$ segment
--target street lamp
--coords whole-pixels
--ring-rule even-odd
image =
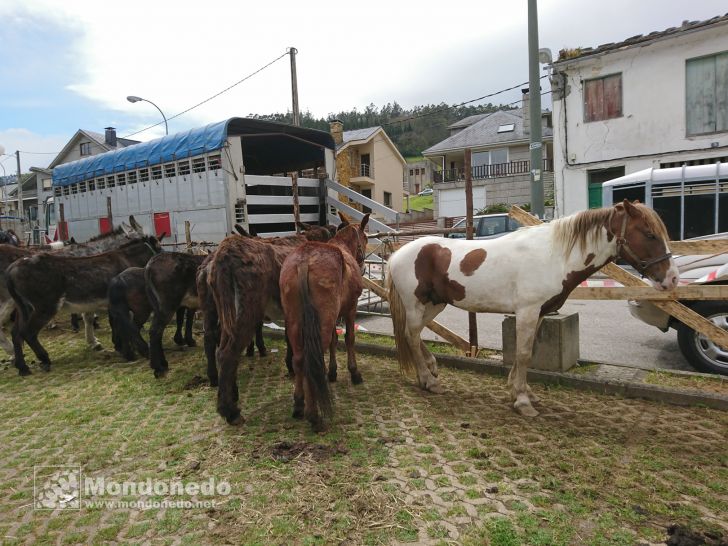
[[[127,100],[131,103],[135,103],[140,101],[144,101],[149,103],[153,105],[159,111],[162,116],[164,120],[165,126],[165,134],[168,135],[168,126],[166,117],[159,107],[151,101],[137,96],[127,96]]]

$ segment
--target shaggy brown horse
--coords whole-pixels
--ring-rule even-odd
[[[309,240],[328,240],[332,235],[328,227],[307,227],[303,235],[266,239],[250,238],[237,235],[230,236],[223,240],[198,276],[198,291],[203,302],[211,298],[215,306],[205,312],[205,344],[208,361],[208,375],[211,385],[218,385],[218,367],[219,379],[217,410],[231,424],[237,424],[243,421],[238,406],[237,370],[240,354],[253,338],[257,325],[263,322],[265,317],[273,318],[281,314],[278,282],[281,264],[295,247]],[[214,359],[211,355],[213,347],[217,347]]]
[[[112,279],[109,288],[108,297],[109,301],[108,312],[114,348],[130,361],[135,360],[137,352],[145,357],[149,357],[149,347],[147,343],[141,336],[141,328],[148,320],[153,310],[147,295],[144,275],[145,269],[141,267],[130,267]],[[192,328],[195,311],[182,306],[176,310],[176,330],[173,340],[178,346],[187,345],[191,347],[196,345],[192,334]],[[184,336],[181,332],[184,325]]]
[[[55,315],[62,306],[83,313],[106,307],[108,286],[112,278],[128,267],[144,265],[155,254],[162,250],[156,237],[147,236],[130,242],[117,249],[105,253],[87,257],[70,257],[49,253],[40,253],[15,261],[5,272],[8,290],[18,309],[13,330],[13,346],[15,354],[15,365],[21,375],[27,375],[31,373],[24,360],[23,343],[27,342],[39,359],[41,368],[46,371],[50,370],[50,358],[38,340],[38,333]]]
[[[279,285],[288,338],[292,351],[295,382],[293,415],[296,419],[305,417],[317,432],[325,428],[322,418],[330,416],[333,408],[327,380],[324,359],[324,347],[328,346],[330,357],[328,381],[334,382],[337,376],[336,347],[337,342],[336,321],[342,316],[346,325],[347,364],[353,385],[361,383],[362,377],[357,367],[354,347],[357,304],[363,288],[362,276],[366,251],[367,237],[364,230],[370,216],[366,213],[359,226],[343,221],[335,237],[327,243],[311,242],[301,245],[291,252],[282,265]]]

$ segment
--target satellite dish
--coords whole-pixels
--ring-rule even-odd
[[[540,49],[539,50],[539,62],[543,64],[551,64],[552,62],[552,54],[550,49],[548,48],[542,48]]]

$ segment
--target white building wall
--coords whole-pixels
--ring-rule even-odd
[[[588,191],[587,170],[623,166],[627,174],[651,167],[659,167],[659,163],[725,156],[728,149],[728,133],[721,133],[690,137],[686,135],[686,60],[728,50],[728,24],[721,24],[716,27],[689,32],[641,46],[558,64],[554,67],[556,79],[560,78],[559,72],[566,74],[565,99],[554,100],[554,166],[557,215],[564,216],[588,207]],[[584,123],[583,80],[622,73],[622,118]],[[713,142],[718,142],[718,147],[710,148]]]

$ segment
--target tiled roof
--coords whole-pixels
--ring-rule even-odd
[[[351,141],[360,140],[366,140],[376,132],[380,127],[376,126],[374,127],[345,131],[343,133],[343,145]]]
[[[523,116],[521,108],[515,110],[500,110],[491,114],[470,126],[427,149],[422,153],[425,155],[457,149],[487,146],[501,143],[529,139],[523,132]],[[498,128],[503,125],[514,124],[513,131],[499,133]],[[553,133],[551,128],[542,128],[542,138],[551,138]]]
[[[728,14],[722,16],[718,16],[702,21],[684,21],[682,25],[678,27],[673,27],[660,31],[654,31],[645,35],[637,35],[617,43],[609,43],[600,45],[594,48],[585,48],[565,49],[559,50],[559,56],[554,64],[580,59],[594,55],[627,48],[645,43],[662,38],[722,23],[728,22]]]
[[[479,121],[491,115],[491,113],[486,113],[484,114],[478,114],[467,117],[457,121],[452,124],[448,126],[448,129],[453,129],[462,128],[470,126]]]
[[[92,138],[98,143],[107,147],[110,149],[114,149],[114,147],[106,144],[105,139],[105,135],[97,132],[86,130],[82,131]],[[117,137],[117,142],[116,149],[126,147],[133,144],[138,144],[139,141]]]

